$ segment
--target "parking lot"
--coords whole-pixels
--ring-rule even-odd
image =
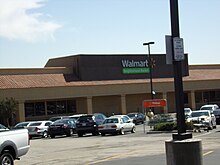
[[[47,138],[43,139],[37,138],[31,140],[31,147],[27,155],[24,156],[14,164],[18,165],[56,165],[60,164],[65,165],[78,165],[100,164],[113,161],[122,159],[124,160],[139,157],[151,156],[153,157],[157,155],[165,155],[165,140],[171,139],[172,133],[148,134],[144,133],[143,125],[138,125],[136,133],[132,134],[128,133],[124,135],[106,136],[93,136],[89,134],[83,137],[79,137],[75,135],[71,137],[60,136],[53,139]],[[220,141],[218,137],[220,136],[219,128],[218,128],[209,132],[194,133],[193,137],[196,138],[202,139],[203,149],[203,153],[215,150],[216,149],[220,149]],[[150,128],[146,127],[146,132]],[[162,164],[166,164],[164,161]]]

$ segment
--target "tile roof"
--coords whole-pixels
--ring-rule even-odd
[[[35,74],[31,75],[0,75],[0,89],[4,89],[33,88],[55,87],[74,86],[83,86],[104,85],[125,84],[132,84],[145,83],[150,81],[145,79],[120,80],[116,80],[94,81],[79,81],[72,76],[73,75],[53,74]],[[189,76],[183,78],[184,82],[191,81],[201,81],[216,80],[220,80],[220,69],[194,69],[189,71]],[[173,78],[156,78],[158,79],[153,79],[153,82],[173,82]]]

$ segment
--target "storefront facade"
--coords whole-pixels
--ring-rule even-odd
[[[110,116],[113,112],[116,114],[125,114],[132,112],[143,111],[142,104],[143,100],[151,98],[148,61],[146,55],[77,55],[73,56],[63,57],[48,60],[44,68],[34,69],[0,69],[0,98],[13,97],[18,101],[18,106],[16,114],[17,121],[36,120],[40,120],[47,119],[53,116],[64,115],[69,115],[83,113],[93,113],[100,112]],[[215,103],[220,105],[220,65],[206,65],[188,66],[186,54],[186,60],[182,62],[183,69],[184,101],[184,105],[193,109],[197,109],[204,104]],[[172,65],[166,65],[165,55],[153,55],[153,60],[156,64],[152,70],[153,76],[153,88],[156,93],[154,97],[158,99],[167,99],[167,106],[155,109],[155,113],[162,113],[175,112],[175,102]]]

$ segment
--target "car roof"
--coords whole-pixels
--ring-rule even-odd
[[[197,111],[192,111],[192,113],[197,112],[211,112],[208,110],[195,110]]]

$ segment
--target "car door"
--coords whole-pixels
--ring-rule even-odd
[[[130,125],[129,121],[126,117],[122,117],[122,119],[124,127],[124,131],[129,131],[130,130],[130,126],[128,125]]]

